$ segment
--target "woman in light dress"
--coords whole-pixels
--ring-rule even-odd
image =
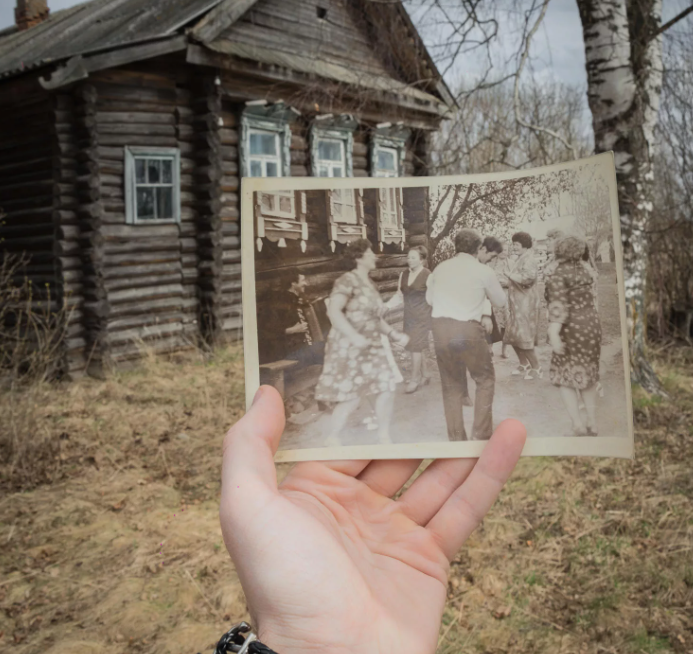
[[[538,286],[538,265],[532,249],[533,242],[531,236],[525,232],[517,232],[512,237],[513,251],[518,257],[511,269],[499,276],[501,283],[508,291],[508,318],[504,337],[504,341],[513,347],[519,359],[519,367],[511,373],[526,380],[543,378],[543,371],[538,362],[535,347],[538,343],[538,331],[541,306],[541,298]]]
[[[331,446],[341,445],[340,434],[349,418],[364,397],[376,395],[375,408],[378,424],[379,443],[392,443],[389,432],[393,409],[396,384],[403,381],[384,336],[404,347],[409,340],[406,335],[393,329],[383,318],[384,306],[379,292],[369,277],[369,273],[376,268],[376,257],[369,240],[359,239],[348,244],[345,253],[346,258],[354,262],[355,268],[339,277],[333,286],[328,307],[328,315],[332,324],[326,343],[324,366],[316,388],[316,400],[336,403],[331,416],[326,445]]]

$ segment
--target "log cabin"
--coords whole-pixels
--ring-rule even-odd
[[[112,364],[138,357],[142,341],[156,350],[169,351],[202,340],[212,345],[224,338],[241,338],[241,277],[239,180],[243,176],[406,176],[427,174],[431,136],[455,102],[401,2],[350,0],[94,0],[51,14],[47,0],[17,0],[15,25],[0,32],[0,235],[0,255],[23,252],[28,259],[26,274],[56,308],[70,307],[62,360],[65,375],[100,374]],[[269,219],[264,247],[258,251],[259,280],[268,279],[276,268],[296,262],[308,272],[310,293],[319,294],[335,274],[335,251],[345,240],[344,226],[329,217],[338,209],[350,214],[357,229],[382,246],[376,277],[384,292],[391,290],[404,263],[401,245],[425,240],[425,197],[412,197],[413,219],[401,214],[403,190],[396,202],[367,191],[342,203],[334,195],[306,194],[300,198],[275,198],[274,218],[290,215],[323,224],[310,226],[309,239],[290,240],[272,232]],[[402,233],[381,234],[382,211],[389,211]],[[277,247],[289,248],[279,260]]]

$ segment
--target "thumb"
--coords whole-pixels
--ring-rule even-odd
[[[285,413],[283,401],[277,390],[270,386],[261,386],[257,392],[250,410],[227,432],[223,444],[222,479],[221,499],[222,511],[226,505],[235,508],[239,503],[250,508],[264,495],[277,492],[276,472],[273,458],[278,448],[285,424]]]

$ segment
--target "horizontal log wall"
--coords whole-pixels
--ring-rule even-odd
[[[240,197],[239,142],[239,117],[243,106],[225,99],[222,103],[220,136],[222,165],[221,188],[221,221],[223,252],[221,313],[223,322],[222,327],[227,337],[234,339],[242,338],[241,254],[240,245]]]
[[[107,338],[110,358],[116,362],[141,356],[143,347],[157,351],[168,351],[188,346],[197,339],[197,210],[192,172],[195,167],[192,121],[188,94],[179,90],[175,75],[133,70],[117,70],[95,76],[93,83],[96,93],[95,131],[98,139],[97,158],[99,177],[99,192],[103,209],[103,285],[108,306]],[[181,224],[126,224],[124,161],[124,146],[179,147],[181,154]]]

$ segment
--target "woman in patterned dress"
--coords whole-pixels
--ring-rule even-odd
[[[415,246],[410,249],[407,255],[408,269],[400,275],[397,292],[386,305],[390,308],[403,304],[404,311],[403,320],[403,331],[410,339],[405,349],[411,352],[412,362],[412,371],[410,380],[405,389],[407,393],[412,393],[430,381],[425,372],[423,352],[428,348],[429,334],[431,327],[431,307],[426,301],[426,283],[431,271],[426,266],[428,252],[424,246]]]
[[[597,435],[596,418],[596,401],[601,349],[601,327],[594,296],[594,278],[582,260],[585,249],[585,240],[571,235],[558,241],[555,249],[558,265],[547,281],[547,292],[549,316],[548,333],[553,352],[551,362],[550,379],[553,384],[559,387],[562,399],[572,422],[572,436]],[[580,412],[580,394],[584,402],[586,417],[585,425]]]
[[[519,366],[512,374],[521,376],[526,380],[543,377],[543,372],[538,362],[535,347],[538,343],[538,329],[541,306],[541,298],[538,286],[538,265],[532,249],[533,239],[527,232],[518,232],[512,236],[513,251],[518,257],[511,269],[499,276],[502,285],[508,289],[508,319],[504,337],[504,341],[512,346],[519,358]]]
[[[331,417],[326,446],[342,445],[339,434],[363,397],[376,394],[375,408],[378,424],[378,434],[380,443],[390,443],[389,429],[393,410],[396,384],[403,381],[383,334],[404,347],[408,343],[408,337],[392,328],[382,317],[384,306],[378,290],[368,276],[376,265],[376,257],[369,240],[359,239],[347,245],[345,256],[355,262],[355,269],[342,275],[336,280],[330,296],[328,315],[332,324],[326,343],[324,366],[316,388],[316,400],[336,403]]]

